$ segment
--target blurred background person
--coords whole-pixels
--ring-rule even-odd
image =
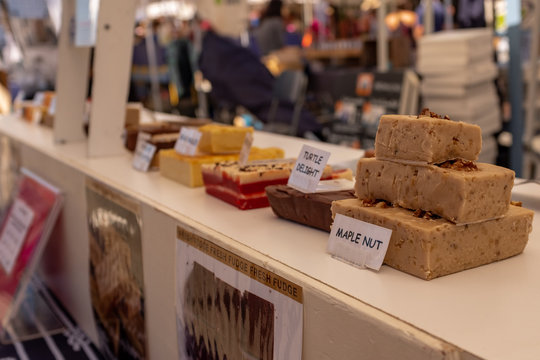
[[[263,56],[267,55],[271,52],[282,48],[285,44],[285,24],[282,15],[282,0],[271,0],[265,10],[262,14],[260,19],[259,26],[254,31],[254,35],[260,51],[260,55]]]

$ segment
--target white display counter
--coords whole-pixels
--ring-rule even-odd
[[[335,259],[326,253],[327,233],[277,218],[269,208],[243,211],[205,194],[202,188],[188,188],[161,177],[158,172],[142,173],[131,168],[131,154],[111,157],[87,158],[87,142],[54,144],[51,130],[26,123],[13,117],[5,117],[0,120],[0,132],[13,140],[20,154],[21,163],[63,189],[66,194],[65,208],[45,254],[42,269],[46,281],[85,330],[95,339],[88,284],[88,240],[84,191],[86,177],[91,177],[131,197],[141,204],[143,255],[149,359],[172,359],[177,357],[176,328],[174,303],[175,289],[174,262],[176,225],[187,228],[225,248],[302,286],[304,290],[304,326],[303,359],[351,359],[366,358],[389,359],[472,359],[476,358],[503,359],[540,359],[540,309],[540,186],[534,182],[514,187],[514,198],[536,212],[531,237],[523,254],[500,262],[429,281],[425,281],[385,266],[379,272],[359,269]],[[307,143],[331,152],[330,164],[353,165],[363,152],[321,143],[315,143],[256,131],[254,144],[258,146],[281,146],[288,157],[297,155],[302,145]]]

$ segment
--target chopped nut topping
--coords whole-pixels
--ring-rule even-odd
[[[450,119],[447,114],[444,117],[436,113],[430,111],[429,108],[423,108],[419,115],[416,117],[419,118],[422,116],[429,116],[429,117],[441,119],[450,120]]]
[[[375,206],[375,207],[380,208],[387,208],[391,206],[386,202],[384,201],[382,201],[378,202]]]
[[[376,204],[376,200],[374,199],[362,199],[362,206],[367,207],[371,207],[375,205]]]
[[[391,204],[383,200],[369,199],[363,199],[362,202],[362,206],[366,207],[370,207],[387,208],[392,206]]]
[[[439,219],[441,217],[437,215],[436,215],[429,211],[426,211],[419,209],[415,211],[414,210],[413,216],[424,219],[431,220]]]
[[[511,201],[511,203],[510,201],[511,205],[515,206],[522,207],[522,205],[523,205],[521,201]]]
[[[478,168],[474,162],[466,160],[460,159],[456,159],[454,160],[450,160],[442,163],[438,165],[439,167],[449,169],[460,171],[478,171]]]

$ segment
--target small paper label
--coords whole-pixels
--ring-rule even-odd
[[[49,115],[54,116],[56,108],[56,96],[53,96],[49,105],[48,112]]]
[[[14,100],[14,103],[19,103],[23,101],[24,101],[25,96],[25,92],[23,90],[19,90]]]
[[[332,192],[336,191],[353,190],[355,182],[347,179],[342,178],[340,179],[324,180],[319,182],[316,189],[316,193]]]
[[[382,264],[389,245],[392,230],[339,214],[336,214],[329,238],[328,242],[327,251],[331,254],[337,257],[360,267],[367,267],[378,271]]]
[[[150,136],[144,136],[143,133],[140,133],[137,139],[137,143],[133,160],[132,165],[135,169],[140,171],[147,172],[149,168],[157,149],[156,146],[147,142],[147,138]]]
[[[198,146],[202,133],[197,130],[198,129],[186,127],[182,127],[180,131],[179,137],[175,144],[175,148],[176,152],[180,153],[180,154],[192,156],[196,154]]]
[[[0,236],[0,263],[8,275],[10,274],[26,237],[26,235],[34,217],[34,212],[25,202],[19,199],[15,199],[4,228]]]
[[[240,166],[243,166],[247,164],[253,141],[253,134],[249,132],[245,134],[243,145],[239,155],[239,159],[238,162]]]
[[[315,192],[318,183],[322,175],[324,169],[330,156],[330,152],[325,151],[312,147],[308,145],[304,145],[301,150],[288,181],[289,186],[305,193],[310,193]]]
[[[33,104],[33,105],[38,106],[42,106],[44,102],[45,96],[44,92],[38,92],[34,95]]]

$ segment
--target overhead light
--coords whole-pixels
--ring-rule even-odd
[[[412,27],[416,24],[417,20],[417,15],[413,11],[405,10],[400,10],[398,11],[389,13],[385,18],[385,22],[387,26],[391,31],[394,31],[399,27],[400,23],[408,27]]]
[[[379,0],[364,0],[361,5],[361,10],[364,11],[368,11],[370,10],[379,8],[381,4],[381,1]]]
[[[409,27],[411,27],[415,25],[417,21],[417,16],[415,12],[410,10],[400,10],[399,13],[400,22]]]
[[[146,14],[148,18],[152,19],[167,16],[175,17],[184,20],[188,20],[194,17],[195,11],[195,6],[184,2],[172,1],[162,1],[153,3],[147,5],[146,10]]]
[[[388,14],[385,19],[386,26],[392,31],[394,31],[399,27],[400,21],[398,14],[395,12]]]

